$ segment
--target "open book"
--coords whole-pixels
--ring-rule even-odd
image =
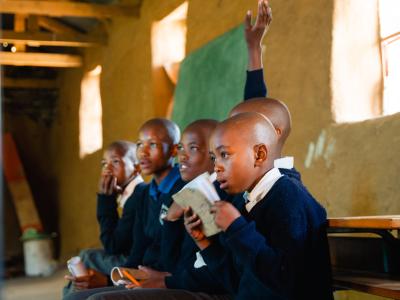
[[[195,214],[196,213],[202,221],[204,234],[208,237],[220,232],[222,230],[216,226],[213,214],[210,213],[210,208],[214,202],[220,200],[220,199],[213,184],[213,178],[207,172],[198,176],[183,187],[179,192],[172,196],[175,202],[182,207],[185,208],[190,206]]]
[[[110,276],[112,281],[115,286],[131,284],[136,284],[135,280],[140,283],[141,280],[147,279],[149,278],[148,274],[144,271],[137,269],[133,268],[115,267],[111,270],[111,272]]]

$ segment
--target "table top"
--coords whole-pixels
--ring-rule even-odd
[[[328,218],[328,228],[359,228],[382,229],[400,229],[400,215],[382,215],[380,216],[368,216],[346,217],[342,217]]]

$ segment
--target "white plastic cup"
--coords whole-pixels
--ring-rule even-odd
[[[71,274],[75,277],[87,276],[88,275],[88,271],[79,256],[75,256],[66,262],[69,270]]]

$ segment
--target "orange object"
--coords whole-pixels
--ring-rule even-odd
[[[20,159],[16,145],[10,133],[6,133],[3,137],[3,151],[4,155],[3,166],[4,173],[16,210],[20,226],[23,233],[30,228],[34,228],[39,232],[43,231],[42,224],[37,211],[29,185],[26,179],[22,163]]]
[[[134,284],[138,286],[141,286],[141,284],[128,272],[122,269],[122,272],[124,275],[125,276]]]

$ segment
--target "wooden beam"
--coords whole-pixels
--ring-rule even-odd
[[[128,17],[134,17],[139,15],[140,5],[115,5],[95,4],[79,2],[65,1],[26,0],[0,0],[0,13],[18,13],[36,15],[43,15],[61,17],[69,16],[74,17],[110,18],[123,16]]]
[[[14,17],[14,31],[17,32],[24,32],[26,29],[26,19],[27,15],[23,14],[15,14]],[[15,45],[14,45],[17,52],[25,52],[26,50],[26,45],[23,43],[15,43]]]
[[[27,26],[28,30],[26,31],[35,32],[39,31],[38,16],[32,15],[34,16],[28,16],[27,22]]]
[[[22,78],[9,78],[7,77],[2,79],[4,80],[0,83],[3,88],[9,88],[30,89],[55,89],[59,87],[58,84],[57,80],[49,79],[36,79],[28,78],[30,79]]]
[[[106,43],[104,37],[96,36],[92,36],[80,34],[70,35],[65,35],[43,32],[16,32],[7,30],[3,30],[0,36],[0,42],[3,43],[5,42],[15,44],[20,44],[32,46],[55,46],[78,47],[91,47],[103,45]]]
[[[22,53],[0,52],[0,65],[28,66],[49,67],[67,67],[65,68],[74,67],[80,67],[82,64],[82,59],[79,55],[60,54],[38,53]]]
[[[40,16],[37,17],[38,21],[38,25],[43,28],[55,33],[62,34],[69,34],[73,35],[76,34],[80,34],[80,32],[75,29],[56,20],[50,17]]]

